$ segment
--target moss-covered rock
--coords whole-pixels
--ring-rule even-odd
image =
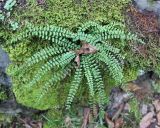
[[[6,48],[10,54],[9,54],[12,61],[12,63],[8,69],[8,73],[12,76],[13,86],[13,91],[16,97],[17,102],[18,102],[26,106],[42,110],[45,110],[50,108],[64,105],[64,101],[65,102],[68,89],[66,88],[69,86],[63,86],[63,83],[57,83],[39,102],[38,99],[38,95],[40,95],[42,87],[44,83],[42,82],[44,81],[50,76],[55,75],[51,72],[50,72],[45,76],[44,76],[38,84],[38,85],[31,88],[28,88],[27,86],[28,82],[32,79],[37,71],[38,68],[43,62],[39,64],[34,65],[32,68],[25,70],[24,68],[24,70],[13,75],[11,74],[19,68],[19,67],[31,54],[35,52],[34,49],[36,45],[32,45],[32,49],[30,49],[30,43],[26,42],[27,43],[21,43],[14,48],[12,46]],[[61,92],[63,93],[58,93]]]
[[[28,88],[27,86],[28,82],[30,82],[43,62],[35,65],[28,69],[24,69],[23,71],[15,73],[14,71],[18,70],[20,65],[22,65],[26,59],[36,52],[41,47],[45,46],[46,44],[46,42],[40,41],[41,45],[37,46],[37,44],[33,44],[30,42],[26,40],[25,41],[24,43],[19,43],[16,47],[12,46],[9,46],[5,49],[8,51],[12,63],[9,67],[7,71],[10,76],[12,76],[13,87],[12,88],[16,98],[17,102],[22,104],[26,106],[42,110],[46,110],[47,109],[60,107],[64,106],[68,93],[69,87],[67,83],[68,80],[65,80],[65,82],[62,81],[61,83],[56,83],[49,91],[40,101],[38,96],[41,94],[43,85],[46,80],[49,76],[50,78],[54,75],[53,72],[48,72],[40,81],[37,85],[31,88]],[[65,87],[64,84],[64,82],[65,83]],[[13,73],[14,75],[11,74]]]
[[[21,8],[17,7],[11,17],[15,21],[21,23],[21,29],[25,21],[31,22],[34,24],[42,24],[46,23],[66,27],[70,29],[74,29],[81,24],[89,20],[92,20],[105,23],[105,24],[113,20],[122,21],[123,23],[124,19],[122,12],[121,14],[122,9],[130,0],[110,0],[106,2],[105,0],[95,0],[91,3],[86,0],[82,0],[81,4],[75,2],[70,0],[48,0],[44,6],[38,6],[35,0],[29,0],[26,8]],[[48,94],[43,97],[39,103],[37,103],[37,96],[39,92],[43,85],[43,81],[47,78],[47,76],[43,77],[40,83],[36,86],[29,90],[26,86],[30,79],[31,80],[37,69],[41,64],[34,66],[26,72],[24,70],[25,77],[20,73],[15,76],[12,76],[13,84],[13,90],[18,102],[24,105],[39,109],[46,109],[51,108],[55,106],[64,104],[68,91],[68,87],[61,85],[61,83],[52,88]],[[15,46],[10,46],[6,48],[9,53],[10,57],[12,61],[12,64],[8,70],[8,72],[12,72],[14,70],[18,69],[19,65],[20,65],[30,56],[41,48],[48,43],[44,41],[34,40],[35,43],[33,45],[33,40],[31,41],[27,40],[23,40],[24,43],[21,43]],[[59,97],[59,91],[62,91],[61,95]],[[50,72],[48,75],[52,76],[53,74]],[[56,91],[61,88],[63,90]],[[12,36],[12,33],[9,34]]]
[[[0,115],[0,127],[8,127],[9,128],[11,123],[12,123],[13,119],[13,117],[9,115],[1,114]]]
[[[6,92],[2,89],[0,89],[0,100],[4,100],[8,98]]]
[[[64,116],[62,112],[57,110],[58,109],[53,109],[49,111],[48,112],[46,115],[43,115],[44,121],[47,123],[44,123],[44,128],[61,128],[64,123],[63,118],[64,120]]]
[[[26,20],[33,23],[38,24],[42,24],[46,23],[48,24],[52,24],[65,27],[72,28],[76,27],[82,23],[83,23],[89,20],[98,21],[106,23],[112,20],[124,21],[124,16],[123,18],[122,10],[130,0],[107,0],[109,1],[104,0],[98,1],[100,0],[93,0],[93,2],[88,2],[88,0],[47,0],[44,6],[37,6],[37,4],[35,0],[28,0],[28,4],[26,8],[17,8],[13,15],[12,14],[12,19],[14,19],[21,23],[25,21]],[[75,1],[77,1],[82,1],[79,3]]]

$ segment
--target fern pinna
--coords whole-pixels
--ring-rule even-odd
[[[121,41],[128,40],[132,40],[143,43],[143,40],[138,39],[136,35],[129,33],[124,32],[126,31],[119,29],[121,28],[119,23],[111,23],[107,25],[102,26],[94,22],[87,22],[77,29],[77,34],[70,31],[60,27],[50,25],[44,26],[39,26],[29,25],[26,31],[19,34],[12,38],[11,42],[13,43],[28,37],[38,37],[45,40],[49,40],[52,44],[51,46],[48,46],[36,53],[27,60],[22,67],[26,67],[31,66],[41,61],[46,60],[46,62],[38,71],[35,76],[28,85],[28,87],[31,87],[37,83],[49,71],[54,68],[61,69],[54,73],[55,75],[46,82],[41,91],[39,95],[39,99],[45,95],[49,89],[59,81],[63,80],[67,76],[71,76],[72,72],[74,72],[74,76],[72,81],[67,99],[66,104],[67,109],[69,109],[72,102],[81,83],[84,78],[87,82],[90,97],[89,98],[92,103],[98,103],[101,107],[104,102],[104,85],[102,76],[101,71],[103,70],[102,67],[107,69],[107,70],[116,82],[121,82],[123,77],[122,70],[122,58],[120,54],[120,50],[112,46],[109,42],[119,39]]]

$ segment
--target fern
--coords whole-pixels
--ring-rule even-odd
[[[46,94],[47,94],[50,88],[54,86],[52,85],[56,85],[57,81],[58,83],[59,81],[64,79],[67,75],[71,74],[71,70],[72,68],[70,64],[70,66],[66,66],[65,68],[66,69],[62,68],[63,70],[61,70],[55,73],[53,77],[50,79],[49,80],[49,81],[45,83],[43,87],[41,89],[38,95],[37,96],[37,100],[38,98],[37,103],[39,103],[39,102],[45,95]]]
[[[17,1],[15,0],[5,0],[6,1],[3,0],[2,1],[0,3],[3,1],[4,1],[4,4],[4,6],[2,3],[2,6],[0,12],[0,22],[4,24],[3,25],[7,26],[5,25],[7,25],[8,28],[14,31],[18,29],[19,27],[19,23],[15,21],[10,19],[11,13],[13,9],[13,8],[16,4]]]
[[[114,22],[103,26],[94,22],[88,22],[77,29],[77,34],[63,28],[51,25],[44,26],[40,26],[28,25],[26,30],[17,34],[13,37],[9,43],[12,44],[17,42],[26,38],[38,37],[44,40],[48,40],[52,46],[48,46],[31,56],[23,65],[20,70],[31,66],[41,61],[45,62],[37,72],[34,77],[28,85],[30,88],[35,85],[40,81],[43,76],[49,71],[55,71],[54,76],[48,79],[42,88],[40,93],[38,94],[39,100],[47,93],[49,89],[53,87],[52,85],[56,85],[57,82],[62,80],[66,77],[71,75],[74,70],[74,75],[69,92],[67,99],[66,104],[67,109],[69,109],[79,87],[84,77],[87,82],[91,104],[95,104],[98,103],[101,108],[103,107],[105,96],[103,79],[101,73],[102,67],[106,68],[112,77],[117,83],[121,83],[123,78],[123,58],[121,54],[119,49],[112,46],[110,42],[114,41],[114,39],[119,39],[120,43],[121,41],[134,40],[132,41],[143,43],[143,41],[133,34],[125,32],[121,23],[116,23]],[[55,70],[58,68],[60,70]]]
[[[29,67],[30,66],[39,62],[40,61],[47,59],[52,56],[54,55],[63,54],[61,53],[66,52],[70,50],[70,49],[66,47],[67,48],[63,47],[62,47],[51,46],[47,47],[34,54],[32,57],[27,60],[26,65],[27,63]]]
[[[78,68],[77,68],[75,72],[74,78],[71,84],[71,85],[67,99],[66,104],[66,108],[69,109],[70,108],[70,104],[71,104],[77,91],[81,81],[82,77],[82,67]]]
[[[7,19],[9,17],[11,12],[13,9],[13,8],[16,4],[16,0],[6,0],[6,1],[3,7],[4,10],[0,12],[0,21],[4,21],[6,17]],[[16,22],[16,24],[13,24],[13,21],[9,20],[12,22],[9,24],[13,25],[12,28],[14,26],[16,29],[18,27]]]
[[[16,4],[16,0],[7,0],[4,6],[4,9],[8,10],[6,11],[12,10],[14,5]]]
[[[42,66],[35,76],[33,80],[29,83],[29,87],[30,87],[40,80],[43,75],[44,75],[49,71],[55,66],[59,67],[62,66],[66,65],[67,64],[75,57],[75,53],[71,52],[67,52],[69,53],[65,53],[54,58],[50,60],[44,65]]]
[[[90,66],[94,81],[94,84],[95,92],[99,94],[98,95],[99,101],[98,99],[99,103],[99,107],[100,106],[104,103],[104,95],[105,97],[104,89],[104,85],[103,80],[101,74],[101,73],[98,62],[97,63],[96,58],[90,57],[90,56],[86,59],[89,60]]]
[[[89,89],[89,91],[91,99],[93,99],[95,95],[94,84],[93,75],[91,71],[90,65],[87,61],[85,57],[83,59],[82,57],[84,71],[85,77],[87,78],[87,82]]]

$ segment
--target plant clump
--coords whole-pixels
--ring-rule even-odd
[[[121,83],[123,76],[123,58],[120,53],[119,49],[114,47],[109,43],[111,40],[118,39],[121,41],[128,40],[134,40],[143,43],[143,41],[139,39],[136,35],[130,33],[126,33],[125,31],[120,29],[121,24],[114,22],[104,26],[102,26],[94,22],[87,22],[87,23],[78,28],[77,34],[63,28],[50,25],[46,26],[39,26],[29,25],[27,30],[19,34],[12,38],[11,43],[13,43],[23,39],[27,37],[38,37],[45,40],[49,40],[51,42],[51,46],[48,46],[44,48],[30,57],[23,65],[20,69],[24,69],[32,66],[42,61],[46,61],[38,70],[32,80],[28,83],[27,87],[30,88],[32,87],[46,75],[48,71],[54,70],[54,76],[48,79],[43,86],[39,92],[38,99],[41,99],[48,91],[54,85],[68,76],[72,76],[71,75],[74,70],[74,77],[72,81],[71,80],[71,85],[67,99],[66,104],[67,109],[69,109],[72,102],[77,91],[81,84],[81,82],[85,77],[89,90],[89,95],[90,103],[92,104],[98,103],[101,107],[105,99],[104,89],[104,85],[102,75],[102,69],[109,71],[110,75],[117,83]]]

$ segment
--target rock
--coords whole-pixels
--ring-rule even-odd
[[[154,114],[153,112],[150,112],[144,116],[140,122],[140,128],[148,128],[152,122]]]
[[[10,60],[8,55],[5,51],[0,48],[0,85],[5,85],[3,86],[10,87],[11,85],[11,81],[10,77],[6,74],[6,69],[10,63]]]
[[[6,114],[12,116],[20,115],[22,114],[24,116],[30,116],[34,114],[37,114],[46,112],[47,111],[43,111],[30,108],[23,106],[22,105],[17,103],[14,99],[10,99],[12,100],[7,100],[0,102],[0,113],[2,114]]]
[[[37,0],[38,5],[42,5],[45,4],[45,0]]]
[[[152,2],[148,0],[134,0],[135,3],[138,8],[142,11],[149,11],[153,12],[158,15],[159,15],[160,9],[160,1],[159,0],[153,1]]]
[[[140,109],[140,113],[141,111],[142,116],[146,115],[148,111],[148,106],[145,104],[141,104]]]
[[[4,101],[0,103],[0,113],[2,114],[13,115],[17,115],[17,114],[22,112],[22,109],[18,108],[18,107],[15,101],[13,100],[7,100],[9,101]]]
[[[9,76],[4,72],[1,72],[0,70],[0,85],[7,86],[5,87],[10,87],[11,85],[11,80]]]
[[[0,1],[0,11],[4,11],[4,7],[6,0],[2,0],[4,1]]]
[[[0,48],[0,70],[3,72],[5,72],[6,69],[10,63],[10,60],[8,55],[5,51]]]
[[[110,101],[112,101],[110,105],[109,104],[109,108],[113,109],[119,107],[119,105],[124,103],[130,99],[131,98],[131,94],[125,92],[120,88],[113,88],[111,91],[110,97]]]
[[[160,127],[160,112],[158,112],[156,116],[157,118],[157,123]]]
[[[156,112],[159,112],[160,110],[160,100],[156,99],[158,100],[153,101],[153,105],[155,106]]]
[[[138,76],[136,80],[132,82],[132,88],[134,87],[134,92],[133,89],[132,90],[138,99],[141,100],[147,99],[153,97],[153,81],[155,81],[155,78],[153,77],[154,73],[151,71],[149,71],[147,72],[142,75]]]
[[[19,7],[25,7],[27,5],[27,1],[25,0],[17,0],[17,3]]]

